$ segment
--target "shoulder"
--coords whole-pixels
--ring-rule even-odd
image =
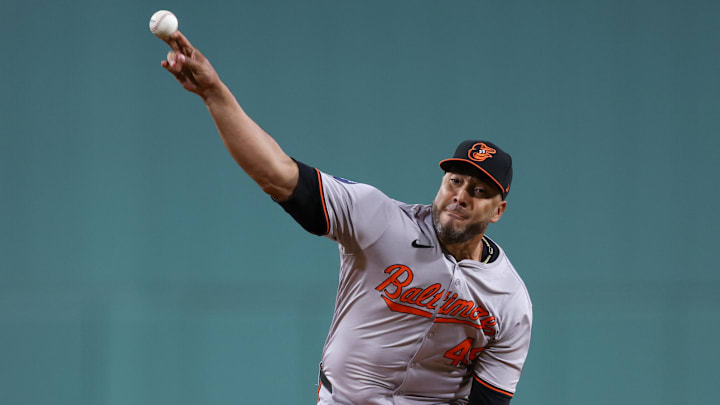
[[[501,257],[503,261],[504,272],[508,283],[512,287],[512,291],[517,295],[519,299],[526,302],[528,306],[532,306],[529,292],[522,278],[502,248],[501,248]]]
[[[533,312],[532,303],[529,292],[524,282],[507,257],[503,253],[505,272],[505,280],[507,287],[507,293],[502,308],[502,315],[499,321],[505,324],[503,330],[509,328],[511,330],[528,332],[531,327],[533,320]]]
[[[403,213],[406,216],[415,220],[419,222],[423,222],[430,218],[432,214],[432,206],[425,204],[411,204],[395,201],[398,207]]]
[[[331,194],[340,194],[355,199],[371,200],[375,199],[379,201],[394,201],[378,188],[370,184],[350,180],[337,176],[332,175],[318,170],[320,177],[320,181],[325,192]]]
[[[506,282],[509,288],[509,292],[514,300],[520,305],[527,307],[528,311],[532,309],[532,303],[529,292],[525,283],[520,275],[501,247],[501,258],[503,261],[502,265],[503,267]]]
[[[496,307],[502,311],[504,318],[508,320],[513,319],[518,320],[525,317],[532,319],[532,303],[528,289],[522,278],[510,260],[506,253],[498,243],[493,241],[495,246],[499,248],[500,252],[495,262],[489,264],[486,268],[479,276],[477,281],[482,284],[486,290],[494,292],[493,296],[496,301]]]

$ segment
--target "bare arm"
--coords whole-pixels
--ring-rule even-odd
[[[295,163],[280,147],[277,142],[246,114],[230,91],[221,80],[210,63],[198,50],[193,47],[183,34],[178,31],[165,40],[173,50],[168,56],[168,60],[162,61],[162,66],[175,76],[179,83],[187,90],[199,95],[205,103],[213,119],[225,145],[234,159],[251,178],[268,194],[278,201],[285,201],[291,196],[298,182],[298,169]]]

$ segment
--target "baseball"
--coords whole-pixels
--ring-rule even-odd
[[[178,21],[176,16],[172,12],[165,10],[159,10],[153,14],[149,22],[149,27],[151,32],[158,37],[162,39],[166,39],[178,29]]]

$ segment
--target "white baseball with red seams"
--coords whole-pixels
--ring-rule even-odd
[[[167,10],[159,10],[152,15],[149,24],[150,31],[155,35],[162,39],[166,39],[178,29],[178,19],[173,13]]]

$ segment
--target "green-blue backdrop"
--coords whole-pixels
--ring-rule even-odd
[[[277,1],[3,0],[0,22],[0,404],[116,405],[173,404],[314,403],[317,364],[332,314],[338,275],[337,247],[328,240],[308,235],[246,177],[227,154],[200,99],[182,90],[159,65],[168,48],[148,32],[148,19],[157,8],[174,10],[186,35],[209,57],[243,106],[291,155],[333,174],[375,185],[394,198],[409,202],[431,202],[441,176],[437,161],[451,154],[459,141],[470,138],[492,138],[515,157],[515,178],[506,215],[489,232],[506,250],[532,293],[535,315],[532,346],[513,404],[716,404],[720,374],[720,277],[717,265],[720,125],[720,2],[713,0],[569,0],[535,1],[345,0]]]

